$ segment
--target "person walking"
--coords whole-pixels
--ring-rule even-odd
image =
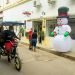
[[[28,36],[29,34],[29,48],[31,51],[32,47],[31,43],[32,39],[32,34],[33,32],[31,27],[31,31],[30,29]]]
[[[32,48],[34,52],[36,51],[36,47],[37,41],[37,31],[35,29],[32,35]]]
[[[13,41],[14,41],[15,38],[20,40],[20,38],[16,36],[16,33],[14,31],[14,27],[13,26],[9,26],[9,30],[4,30],[2,34],[3,36],[4,41],[3,44],[5,44],[8,40]],[[13,50],[12,54],[14,55],[11,57],[14,57],[16,53],[16,46]]]

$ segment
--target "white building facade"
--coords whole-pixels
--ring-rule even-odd
[[[67,6],[69,9],[69,15],[73,15],[74,18],[75,13],[75,9],[74,11],[75,5],[74,6],[75,1],[73,0],[63,0],[65,1],[61,0],[45,0],[41,1],[43,0],[32,0],[27,2],[16,6],[3,11],[3,20],[6,21],[17,21],[24,22],[26,20],[31,20],[31,21],[35,19],[39,20],[40,19],[46,18],[46,20],[49,19],[56,18],[58,14],[58,8],[62,6]],[[23,13],[25,13],[28,12],[32,14],[29,15]],[[35,3],[34,1],[35,1],[37,2]]]
[[[12,7],[4,10],[3,13],[3,21],[14,21],[25,22],[26,26],[26,28],[30,28],[29,29],[33,27],[35,30],[36,28],[39,33],[39,29],[42,28],[42,29],[45,33],[45,37],[49,40],[52,41],[50,40],[51,38],[49,35],[49,33],[55,28],[56,22],[56,18],[58,15],[58,8],[64,6],[68,7],[69,9],[70,20],[69,24],[71,25],[72,29],[72,33],[71,35],[74,40],[75,38],[74,28],[75,26],[74,27],[75,21],[75,0],[31,0],[29,1],[28,1],[24,3],[22,3],[18,5]]]

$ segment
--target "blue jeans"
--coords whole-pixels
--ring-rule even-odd
[[[37,41],[37,39],[32,39],[32,46],[36,47]]]

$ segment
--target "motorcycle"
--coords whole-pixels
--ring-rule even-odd
[[[17,50],[18,42],[17,43],[16,39],[12,40],[7,40],[4,44],[3,48],[0,47],[0,59],[2,55],[3,56],[7,56],[8,60],[8,62],[11,62],[12,58],[14,61],[16,70],[20,71],[22,66],[21,63],[21,61],[18,54],[16,50]]]

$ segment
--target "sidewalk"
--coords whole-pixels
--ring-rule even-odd
[[[38,48],[45,51],[55,54],[59,56],[67,58],[73,60],[75,60],[75,52],[74,48],[75,50],[74,46],[75,48],[74,44],[75,44],[73,41],[73,48],[70,52],[64,53],[57,52],[53,49],[52,45],[48,46],[50,45],[42,44],[37,44],[37,48]],[[21,43],[28,45],[29,43],[28,38],[27,40],[24,36],[23,38],[22,36]],[[47,40],[47,42],[48,42],[48,41]],[[50,46],[51,46],[51,47],[50,48]]]

